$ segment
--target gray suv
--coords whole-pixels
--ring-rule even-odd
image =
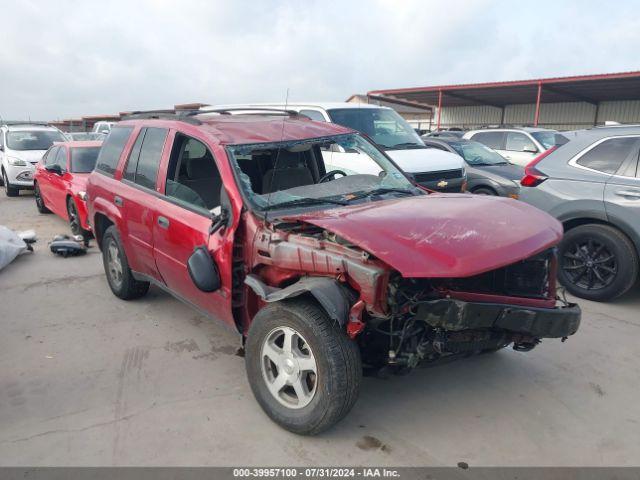
[[[640,126],[615,126],[564,133],[569,141],[540,155],[525,168],[520,199],[552,214],[564,224],[565,236],[559,247],[558,278],[567,290],[578,297],[598,301],[611,300],[627,292],[635,283],[638,273],[638,253],[640,249],[640,170],[638,166],[640,151]]]

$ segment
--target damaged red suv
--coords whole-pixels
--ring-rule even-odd
[[[562,226],[546,213],[512,199],[426,192],[412,183],[386,155],[360,134],[336,125],[310,121],[291,112],[218,112],[194,116],[144,115],[115,125],[104,143],[87,187],[89,214],[102,253],[108,282],[114,295],[126,300],[143,296],[152,283],[237,330],[244,337],[247,377],[257,400],[273,421],[298,434],[316,434],[344,418],[357,399],[363,369],[402,372],[421,364],[500,349],[511,344],[518,352],[531,350],[544,338],[564,338],[578,331],[581,309],[556,298],[555,248],[562,235]],[[332,167],[346,151],[354,161],[351,169]]]

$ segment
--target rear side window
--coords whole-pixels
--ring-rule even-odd
[[[624,161],[631,152],[638,140],[638,137],[621,137],[606,140],[588,151],[579,158],[575,163],[581,166],[608,174],[615,174]]]
[[[113,175],[114,174],[124,147],[129,138],[134,127],[114,127],[104,141],[96,162],[96,169],[109,175]]]
[[[326,122],[325,118],[322,114],[322,113],[316,110],[305,109],[301,109],[299,113],[306,116],[312,120],[316,121],[325,122]]]
[[[509,151],[520,152],[528,151],[529,152],[537,152],[537,148],[531,140],[525,134],[517,132],[508,132],[507,134],[505,150]]]
[[[505,132],[480,132],[472,136],[473,140],[480,142],[487,146],[491,148],[500,150],[504,148],[504,142]]]
[[[155,189],[157,175],[160,162],[165,141],[168,131],[167,129],[149,127],[141,131],[135,144],[125,170],[125,178],[141,186],[151,189]]]

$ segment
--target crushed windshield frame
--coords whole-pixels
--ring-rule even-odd
[[[407,182],[406,189],[417,195],[424,193],[414,185],[412,181],[381,148],[358,133],[350,133],[310,138],[299,140],[265,142],[246,144],[229,144],[224,147],[239,191],[246,205],[253,211],[260,215],[264,215],[269,211],[278,210],[278,204],[274,203],[261,204],[255,200],[262,196],[254,192],[251,186],[250,180],[242,170],[236,159],[236,153],[241,155],[260,148],[271,149],[275,147],[291,147],[308,143],[313,144],[335,141],[349,137],[358,137],[386,160],[393,169]],[[283,211],[297,208],[291,200],[299,200],[301,204],[298,208],[321,207],[333,208],[350,203],[351,198],[342,198],[341,196],[315,197],[307,198],[302,196],[297,199],[293,198],[279,203],[286,204],[282,206]],[[365,198],[369,195],[360,195],[364,192],[351,192],[354,196]],[[401,189],[398,185],[395,189]],[[381,164],[381,169],[385,168]],[[395,174],[395,178],[400,179]],[[378,186],[375,190],[381,188]]]

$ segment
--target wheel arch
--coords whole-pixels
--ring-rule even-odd
[[[102,213],[99,212],[94,215],[93,229],[95,238],[98,245],[101,250],[102,248],[102,240],[104,233],[108,227],[115,224],[109,217]]]
[[[625,222],[619,220],[614,222],[600,218],[586,216],[584,217],[577,217],[565,220],[561,220],[565,233],[579,226],[594,224],[608,226],[617,230],[629,238],[640,256],[640,238],[631,227],[625,224]]]

